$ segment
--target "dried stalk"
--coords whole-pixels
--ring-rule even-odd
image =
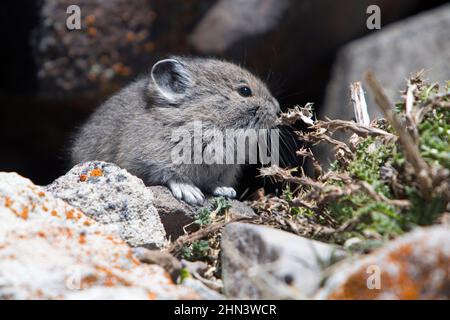
[[[361,82],[355,82],[350,85],[350,89],[351,101],[353,105],[356,122],[363,125],[368,126],[370,125],[370,118],[367,110],[367,106]]]
[[[352,121],[340,120],[328,120],[326,121],[317,121],[313,127],[312,125],[312,129],[316,129],[325,128],[330,132],[341,131],[350,131],[354,133],[364,137],[371,136],[375,137],[377,136],[381,136],[392,141],[396,139],[396,136],[381,129],[373,127],[369,125],[365,125],[356,123]]]

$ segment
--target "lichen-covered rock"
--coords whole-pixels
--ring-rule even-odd
[[[142,180],[113,164],[96,161],[82,164],[76,166],[65,175],[59,178],[45,189],[58,198],[62,199],[74,207],[81,210],[90,217],[104,224],[116,224],[119,228],[121,237],[132,246],[144,246],[152,248],[161,248],[165,243],[165,231],[157,211],[153,205],[153,193],[147,189]]]
[[[235,298],[254,299],[307,298],[311,297],[319,287],[323,277],[322,272],[325,267],[344,257],[344,252],[337,247],[316,241],[304,238],[272,228],[256,225],[240,223],[232,223],[225,227],[222,237],[222,277],[225,293]]]
[[[165,271],[160,266],[141,264],[134,256],[131,249],[117,234],[119,227],[114,224],[101,224],[86,216],[81,211],[54,197],[44,189],[35,185],[30,181],[14,173],[0,173],[0,299],[108,299],[112,298],[129,299],[173,299],[198,297],[191,289],[174,285]]]
[[[317,296],[320,299],[446,299],[450,299],[450,228],[446,226],[435,226],[427,228],[418,229],[400,238],[389,243],[384,247],[366,257],[359,260],[347,262],[335,270]]]

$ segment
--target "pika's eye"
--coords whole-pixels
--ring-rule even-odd
[[[248,97],[252,96],[252,92],[250,88],[246,86],[243,86],[238,89],[239,94],[244,97]]]

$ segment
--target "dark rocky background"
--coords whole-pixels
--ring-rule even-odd
[[[441,0],[424,1],[414,0],[301,0],[297,1],[283,0],[220,0],[216,1],[196,0],[171,1],[161,0],[113,0],[43,1],[17,0],[2,5],[0,13],[0,28],[2,43],[0,55],[0,171],[16,171],[39,184],[46,184],[67,171],[65,151],[72,133],[102,100],[140,74],[148,71],[153,62],[170,54],[214,55],[240,63],[268,81],[271,88],[284,108],[313,101],[319,114],[335,58],[339,49],[348,42],[373,32],[366,28],[366,7],[374,3],[381,7],[383,26],[445,3]],[[82,15],[82,31],[68,31],[65,25],[66,7],[71,4],[80,5]],[[241,191],[249,185],[253,190],[264,182],[254,180],[255,169],[247,171]]]

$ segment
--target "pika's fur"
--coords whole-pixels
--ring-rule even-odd
[[[273,128],[276,124],[279,105],[264,83],[249,72],[232,63],[212,59],[174,57],[157,62],[153,67],[149,76],[141,78],[123,89],[101,105],[77,134],[71,150],[71,159],[74,164],[94,160],[100,160],[115,163],[140,178],[148,185],[165,185],[170,188],[174,196],[193,204],[204,202],[203,192],[235,198],[236,194],[234,187],[242,165],[212,164],[174,164],[171,160],[171,151],[177,143],[171,140],[173,130],[185,128],[190,131],[194,121],[202,121],[203,127],[224,132],[226,129]],[[202,144],[214,142],[204,140]]]

